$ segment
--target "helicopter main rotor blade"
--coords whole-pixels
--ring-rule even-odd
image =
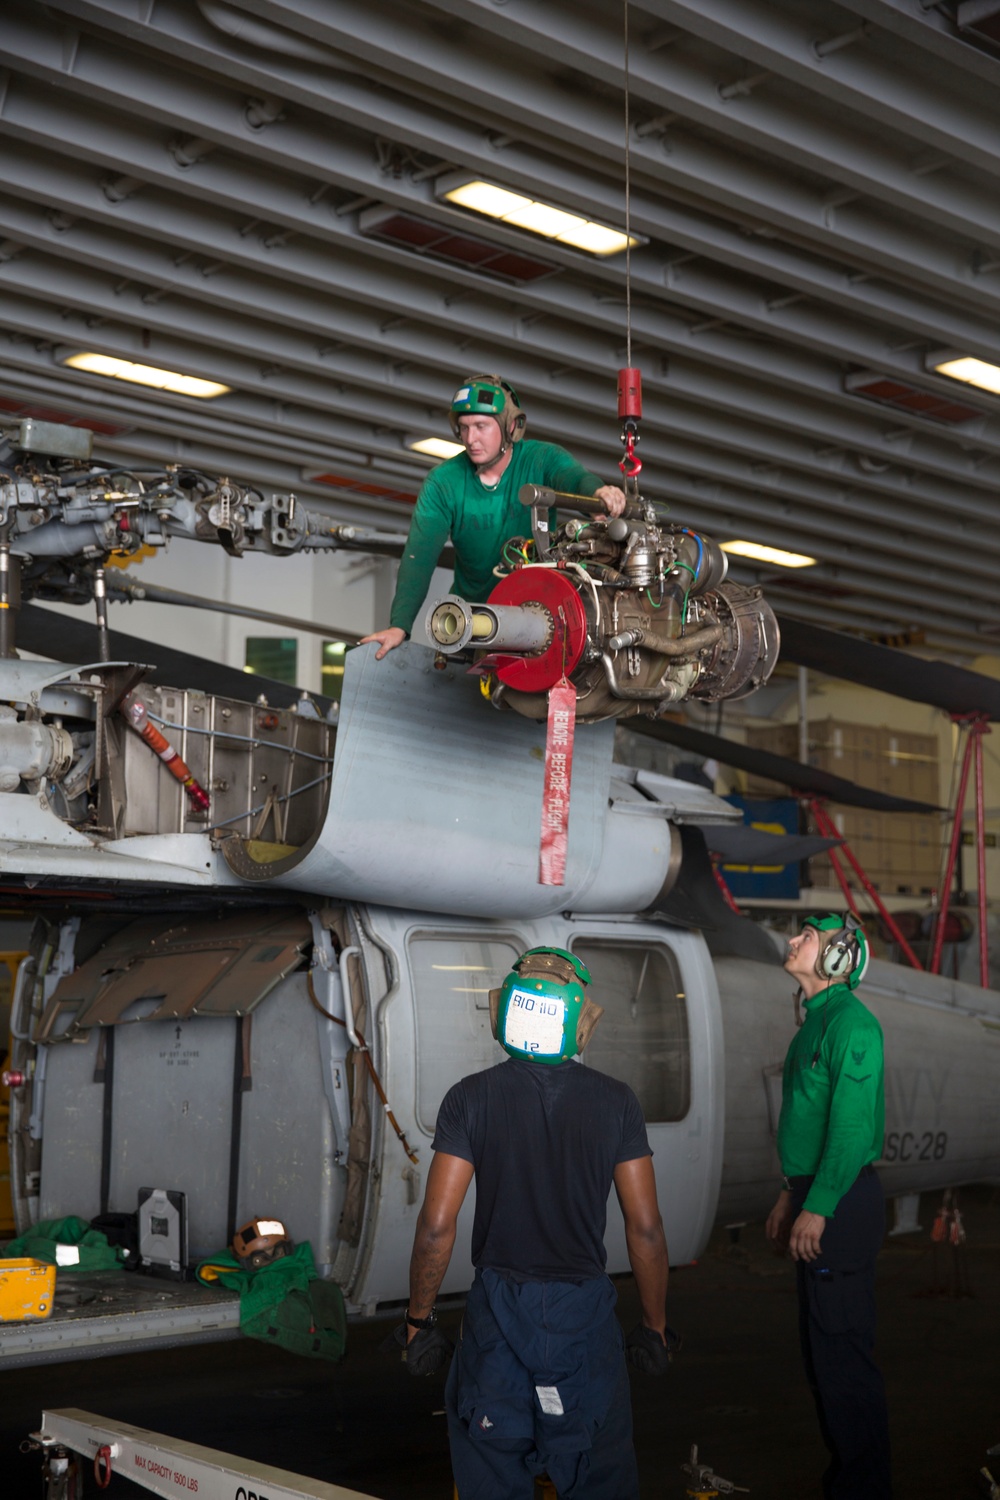
[[[356,645],[361,638],[359,634],[336,627],[238,604],[211,599],[155,584],[107,577],[106,582],[108,598],[116,602],[151,602],[195,608],[252,619],[263,623],[279,625],[290,629],[317,634],[332,640]]]
[[[301,688],[223,665],[165,645],[147,641],[115,630],[110,634],[114,658],[150,665],[148,679],[160,685],[192,689],[252,703],[262,693],[271,706],[289,708],[298,702],[302,694]],[[89,620],[76,619],[32,603],[21,606],[18,619],[17,640],[22,648],[57,662],[88,663],[97,661],[100,656],[96,626]],[[317,693],[308,693],[320,712],[325,713],[334,701]]]
[[[894,648],[879,645],[847,634],[779,615],[782,658],[802,666],[912,701],[934,706],[950,714],[986,713],[991,719],[1000,720],[1000,681],[944,662],[920,658]]]
[[[719,736],[671,721],[633,718],[625,726],[628,730],[719,761],[728,766],[790,786],[796,792],[874,811],[922,813],[933,813],[940,810],[935,806],[860,786],[850,781],[774,753],[734,742]]]

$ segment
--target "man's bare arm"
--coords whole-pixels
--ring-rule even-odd
[[[449,1263],[455,1239],[458,1215],[474,1174],[473,1165],[465,1159],[436,1151],[430,1167],[424,1199],[418,1218],[410,1264],[409,1311],[413,1318],[425,1318],[430,1315]],[[408,1338],[412,1339],[416,1331],[408,1326]]]
[[[657,1199],[655,1178],[651,1157],[642,1157],[617,1165],[614,1175],[615,1190],[624,1216],[627,1253],[639,1293],[643,1324],[664,1337],[666,1328],[665,1302],[669,1270],[668,1251]]]

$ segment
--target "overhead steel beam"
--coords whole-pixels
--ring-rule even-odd
[[[270,402],[282,402],[281,426],[296,422],[283,405],[311,407],[358,423],[356,442],[372,451],[385,450],[384,426],[396,431],[395,446],[401,450],[403,435],[425,426],[425,410],[416,403],[439,394],[417,368],[381,372],[367,367],[358,352],[337,351],[330,356],[317,376],[315,355],[298,352],[287,342],[270,352],[283,366],[272,373],[263,372],[256,356],[248,358],[236,332],[229,331],[229,348],[223,348],[221,314],[192,316],[175,303],[167,328],[162,326],[154,346],[141,338],[138,319],[147,315],[139,306],[135,322],[119,322],[133,294],[126,289],[115,298],[111,287],[97,279],[81,292],[79,268],[75,292],[81,315],[76,323],[56,310],[71,290],[27,261],[14,261],[0,275],[0,306],[8,326],[67,347],[84,343],[127,358],[156,359],[168,367],[211,369],[215,376],[238,388],[219,408],[244,406],[256,394],[256,419],[268,424]],[[783,436],[755,428],[739,415],[746,405],[740,392],[727,392],[721,375],[703,382],[703,408],[680,404],[690,392],[674,391],[672,401],[661,397],[647,404],[648,432],[696,434],[759,460],[778,459],[829,474],[833,455],[821,456],[807,443],[790,444]],[[540,424],[554,435],[593,448],[593,422],[580,420],[583,406],[611,428],[610,387],[567,371],[562,410],[547,397],[539,403]],[[955,484],[945,464],[933,485],[922,476],[876,474],[869,477],[868,486],[905,495],[908,507],[925,504],[938,511],[945,503],[959,516],[993,515],[992,499]],[[372,395],[364,392],[365,383],[386,412],[383,424],[371,424]],[[108,315],[102,327],[92,329],[86,319],[96,313]],[[32,300],[40,294],[53,298],[48,310]],[[901,462],[909,458],[903,433]],[[185,334],[193,342],[186,349],[179,341]],[[340,376],[347,385],[339,387],[330,376]],[[726,417],[717,409],[729,406],[732,415]],[[351,441],[347,429],[337,439]],[[521,367],[510,373],[521,381]],[[984,464],[975,479],[982,483]]]
[[[983,200],[976,196],[948,225],[953,235],[914,243],[912,234],[888,216],[843,203],[833,208],[827,186],[816,189],[741,155],[737,169],[730,151],[692,137],[681,136],[669,141],[669,154],[644,140],[634,142],[634,181],[641,190],[644,164],[649,166],[659,194],[668,183],[703,205],[711,204],[748,226],[767,224],[812,245],[825,256],[840,255],[851,269],[876,267],[912,284],[916,278],[970,307],[978,301],[970,259],[968,277],[956,274],[954,231],[969,236],[969,252],[1000,223],[976,224]],[[545,176],[545,161],[534,151],[520,173],[516,152],[490,152],[485,140],[456,119],[383,96],[374,110],[355,80],[339,81],[335,102],[318,90],[308,71],[279,58],[276,73],[286,95],[325,113],[354,118],[376,133],[392,130],[395,139],[465,164],[504,169],[509,185],[530,187]],[[533,104],[523,121],[526,132],[558,152],[579,156],[581,149],[611,172],[620,172],[621,150],[614,143],[620,116],[601,100],[560,94],[556,113],[550,81],[521,58],[514,78],[500,78],[497,64],[480,92],[468,96],[480,122],[511,134],[526,94]],[[269,76],[246,62],[245,53],[226,51],[221,38],[205,39],[204,28],[192,28],[190,13],[157,11],[155,26],[127,25],[121,0],[63,0],[63,8],[128,30],[175,62],[178,55],[217,69],[224,78],[259,80]],[[447,57],[433,72],[433,49],[429,37],[401,36],[393,26],[393,47],[385,47],[386,27],[350,16],[342,4],[335,13],[339,25],[352,24],[339,41],[394,70],[399,88],[412,90],[419,55],[427,53],[427,82],[436,77],[444,100],[468,93],[474,68],[467,56],[458,79],[447,74]],[[85,77],[53,70],[54,48],[36,46],[35,66],[60,79],[64,87],[81,87]],[[587,208],[601,188],[591,173],[577,173],[580,202],[566,205]],[[907,171],[916,210],[932,202],[927,179]],[[89,92],[101,95],[101,72],[85,78]],[[836,158],[836,144],[824,143],[818,165]],[[876,202],[889,201],[884,182],[870,187]],[[310,151],[297,157],[298,170],[308,170],[316,157]],[[722,109],[714,81],[705,91],[714,108]],[[605,57],[582,59],[587,65],[607,73]],[[114,78],[129,97],[128,68]],[[329,175],[320,158],[315,169],[321,181]],[[109,49],[102,49],[101,66],[110,70]],[[496,15],[479,5],[483,25]],[[265,155],[274,147],[263,139],[257,145]],[[417,49],[412,55],[397,43],[404,40]],[[504,115],[497,116],[497,98],[504,98]],[[771,144],[778,156],[786,135]],[[407,57],[407,71],[400,72],[399,56]],[[289,136],[289,121],[275,134]],[[217,125],[222,125],[226,112],[217,109]],[[171,123],[181,130],[183,122],[171,116]],[[614,197],[621,213],[620,188]],[[278,9],[267,0],[268,14]]]
[[[807,430],[815,436],[866,450],[892,462],[898,461],[899,445],[885,443],[883,423],[890,422],[894,431],[900,430],[892,415],[860,413],[861,402],[856,400],[845,404],[851,419],[820,417],[817,407],[808,413],[804,403],[795,403],[795,415],[801,417],[796,424],[799,430]],[[760,385],[759,370],[752,369],[756,352],[744,353],[743,368],[752,380],[750,390],[743,387],[733,389],[734,409],[740,411],[756,406],[758,416],[767,421],[787,426],[789,415],[785,403],[769,400]],[[954,470],[954,459],[949,450],[949,438],[927,434],[928,424],[922,424],[925,434],[918,439],[907,438],[907,464],[931,467],[944,476]],[[196,266],[186,270],[173,267],[164,248],[158,245],[156,251],[160,264],[136,268],[136,275],[147,275],[153,283],[172,273],[205,298],[220,299],[218,278],[214,291]],[[981,463],[981,455],[977,455],[968,463],[968,485],[990,487],[996,482],[989,465]],[[35,234],[61,254],[66,241],[52,227],[48,220],[39,215]],[[972,440],[988,452],[991,445],[991,423],[982,425],[975,434],[960,435],[950,440],[968,444]],[[574,348],[563,348],[560,352],[575,363],[584,363],[586,346],[577,338]],[[709,396],[713,404],[727,405],[727,387],[717,382]],[[685,384],[685,369],[679,365],[673,370],[669,387],[671,391]],[[393,291],[385,290],[382,295],[387,306],[398,305],[403,289],[397,285]],[[147,322],[153,318],[153,312],[144,307],[139,310],[140,318]],[[510,338],[510,325],[507,321],[507,329],[495,328],[495,336]],[[614,351],[605,349],[602,360],[614,366]],[[114,257],[117,246],[109,241],[107,255]],[[706,352],[717,347],[713,334],[709,339]],[[403,357],[414,357],[413,340]],[[91,226],[83,226],[80,235],[93,234]],[[735,354],[728,348],[725,352],[731,362],[735,364]],[[657,375],[652,371],[649,383],[655,389]],[[697,341],[689,335],[687,344],[697,348]],[[696,382],[690,393],[697,400],[698,392]],[[279,315],[284,319],[289,313],[286,305]],[[16,276],[16,261],[7,273]],[[27,228],[23,222],[15,226],[19,231]],[[523,333],[519,341],[522,346],[526,342]],[[458,322],[453,311],[452,322]],[[164,224],[161,234],[168,232]],[[442,360],[448,357],[444,350]]]
[[[552,134],[578,111],[565,93],[559,95],[556,115],[551,83],[529,60],[538,55],[623,87],[621,32],[615,14],[604,7],[599,18],[536,6],[500,16],[487,0],[434,0],[435,8],[476,23],[522,45],[525,60],[515,83],[486,49],[476,54],[401,15],[389,32],[381,16],[345,3],[332,12],[318,0],[246,0],[245,8],[277,18],[299,32],[307,28],[316,38],[401,74],[399,59],[405,58],[406,74],[476,106],[503,97],[510,118],[522,116],[535,134]],[[847,127],[769,98],[766,90],[739,99],[735,110],[720,96],[719,87],[730,80],[687,57],[675,63],[669,50],[649,56],[639,52],[629,60],[633,96],[761,151],[815,172],[824,184],[839,183],[954,232],[968,233],[972,225],[982,234],[1000,237],[1000,206],[955,183],[943,184],[920,176],[879,137],[861,139]],[[592,95],[578,102],[610,128],[602,155],[621,161],[621,115]],[[761,185],[767,173],[743,156],[739,170],[747,188]],[[548,111],[540,108],[539,94],[548,97]],[[739,69],[739,52],[732,52],[732,64]],[[766,192],[757,213],[769,206]],[[786,195],[792,186],[786,178],[782,184]],[[816,207],[826,191],[812,197]]]
[[[848,0],[837,0],[842,9],[853,12],[966,73],[974,75],[996,88],[1000,86],[1000,59],[969,42],[958,33],[952,20],[938,4],[924,5],[921,0]]]
[[[986,92],[971,89],[965,69],[940,67],[935,74],[907,72],[898,39],[884,33],[873,16],[867,36],[848,26],[818,29],[815,14],[798,5],[780,6],[769,0],[639,0],[642,11],[658,20],[670,22],[758,68],[763,68],[807,92],[812,99],[824,98],[838,111],[849,110],[848,123],[867,120],[880,129],[867,144],[875,161],[892,151],[881,132],[886,128],[996,177],[1000,172],[995,116]]]
[[[50,213],[32,215],[10,203],[4,218],[4,231],[31,244],[93,264],[115,267],[120,251],[123,217],[140,243],[131,251],[130,274],[149,283],[143,297],[157,301],[178,287],[213,304],[240,296],[240,284],[230,291],[234,271],[214,258],[258,268],[274,279],[279,269],[258,236],[235,237],[232,226],[207,205],[197,208],[148,192],[115,214],[108,203],[94,213],[94,191],[67,168],[35,150],[12,142],[5,158],[7,187],[68,213],[98,219],[98,224],[79,222],[64,230],[54,230]],[[689,352],[750,376],[756,386],[763,376],[798,392],[806,391],[857,411],[860,400],[843,392],[841,371],[829,363],[831,355],[845,355],[901,379],[946,389],[949,383],[927,376],[914,357],[896,355],[865,323],[847,324],[842,316],[821,307],[801,310],[792,337],[823,353],[823,359],[779,346],[776,340],[787,333],[785,298],[767,299],[741,281],[692,264],[668,270],[667,284],[676,301],[705,314],[722,314],[769,337],[755,347],[724,329],[695,334],[688,322],[665,309],[636,310],[636,335],[653,339],[668,352]],[[281,321],[295,317],[291,277],[329,286],[329,269],[315,247],[290,245],[282,252]],[[613,364],[619,333],[607,311],[598,319],[608,328],[608,339],[593,349],[594,335],[559,329],[553,356],[585,363]],[[983,422],[966,425],[954,440],[1000,450],[1000,414],[997,400],[982,396]],[[569,316],[569,297],[575,293],[576,315],[590,313],[594,296],[581,286],[549,292],[542,285],[532,300],[544,307],[548,295],[555,315]],[[432,298],[441,312],[418,335],[427,354],[435,344],[443,347],[442,327],[464,332],[461,304],[441,309],[441,298]],[[377,300],[397,307],[405,291],[396,272],[395,277]],[[302,296],[297,316],[306,328],[315,318],[315,298]],[[356,322],[357,297],[349,304],[342,300],[340,324]],[[379,273],[370,263],[355,272],[355,281],[372,284]],[[242,287],[242,296],[263,312],[261,288]],[[545,339],[529,329],[522,332],[520,343],[540,349]],[[956,328],[938,329],[939,343],[956,342]],[[510,335],[510,317],[498,309],[499,333]],[[914,428],[936,433],[933,425],[911,418]],[[206,263],[217,267],[209,280],[202,272]],[[639,277],[637,291],[650,290]]]

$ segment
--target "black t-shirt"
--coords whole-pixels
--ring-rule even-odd
[[[476,1268],[491,1268],[531,1280],[583,1280],[603,1274],[606,1263],[604,1238],[607,1202],[617,1164],[651,1154],[639,1101],[628,1085],[571,1060],[553,1067],[512,1058],[488,1070],[465,1077],[448,1092],[439,1111],[433,1148],[473,1163],[476,1176],[476,1204],[471,1254]]]

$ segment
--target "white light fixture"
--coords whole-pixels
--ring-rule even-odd
[[[462,173],[450,173],[435,182],[435,194],[438,198],[563,244],[600,256],[613,255],[625,249],[628,244],[635,246],[648,242],[642,237],[634,234],[628,237],[621,231],[482,180],[472,180]]]
[[[429,437],[410,441],[406,445],[413,451],[441,459],[447,459],[465,451],[463,445],[456,442],[435,437]]]
[[[933,372],[996,394],[1000,394],[1000,366],[971,356],[964,356],[959,351],[945,350],[926,356],[926,367]]]
[[[62,357],[61,361],[64,365],[105,376],[203,399],[211,399],[227,393],[232,389],[226,385],[93,352],[80,351]]]
[[[800,568],[815,565],[818,560],[810,556],[795,553],[744,540],[731,540],[720,544],[723,550],[731,554],[781,567]]]

